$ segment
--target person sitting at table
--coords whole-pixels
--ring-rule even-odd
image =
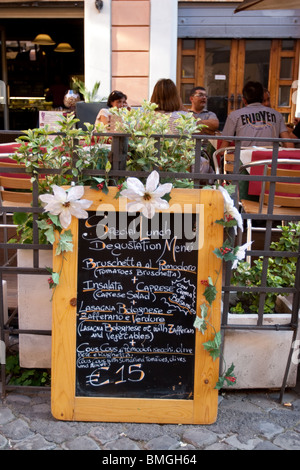
[[[225,136],[250,137],[254,140],[240,142],[243,147],[254,146],[268,146],[273,145],[268,141],[256,141],[255,138],[276,138],[289,139],[290,137],[282,116],[279,112],[262,104],[264,96],[264,90],[261,83],[251,81],[246,83],[243,89],[243,97],[244,107],[233,112],[227,117],[222,134]],[[221,144],[220,148],[228,147],[230,144],[230,140],[223,140]],[[288,142],[283,143],[283,147],[293,148],[295,144]]]
[[[212,111],[208,111],[207,106],[207,94],[205,88],[201,86],[197,86],[191,89],[189,98],[191,103],[191,107],[188,111],[193,113],[194,117],[198,120],[199,118],[201,124],[205,126],[199,133],[209,135],[214,135],[219,128],[219,120],[216,114]],[[212,158],[213,154],[216,149],[208,139],[202,139],[202,156],[208,158],[213,167],[213,162]]]
[[[123,92],[115,90],[109,96],[107,102],[107,108],[102,108],[99,112],[96,118],[95,122],[95,126],[101,122],[105,124],[105,125],[109,125],[110,124],[111,114],[109,110],[110,108],[117,107],[117,108],[128,107],[127,102],[127,97]]]
[[[158,105],[156,111],[160,113],[166,113],[170,114],[170,119],[169,123],[170,127],[170,132],[175,133],[179,133],[176,129],[176,122],[174,125],[174,121],[179,118],[181,114],[190,114],[185,110],[177,88],[174,82],[170,79],[160,79],[155,85],[153,91],[150,102]],[[212,173],[214,172],[210,165],[210,162],[205,157],[201,157],[200,170],[201,173]]]
[[[270,97],[270,93],[268,89],[264,88],[264,92],[262,104],[267,107],[271,107]]]
[[[208,111],[207,106],[207,94],[205,88],[200,86],[197,86],[191,89],[189,100],[190,98],[191,107],[188,111],[193,113],[194,117],[201,120],[201,124],[208,126],[203,129],[201,133],[211,135],[215,134],[219,127],[219,120],[214,112]]]
[[[294,124],[290,132],[290,138],[295,139],[300,139],[300,118],[295,118],[294,120]],[[295,144],[296,149],[300,147],[300,141],[298,145],[298,143]]]
[[[284,123],[282,115],[277,111],[262,104],[264,97],[264,89],[261,83],[250,81],[245,84],[243,91],[243,97],[244,107],[233,112],[227,117],[222,134],[227,136],[250,137],[254,139],[250,141],[241,141],[241,147],[262,146],[269,146],[273,144],[269,141],[256,141],[254,137],[273,138],[280,138],[289,139],[290,135]],[[249,196],[248,191],[249,185],[247,181],[239,181],[239,189],[240,199],[258,200],[258,196]],[[224,148],[233,144],[229,140],[223,140],[219,148]],[[290,148],[294,148],[294,144],[286,141],[282,146]]]
[[[155,103],[157,106],[156,111],[162,113],[170,113],[171,117],[177,118],[180,117],[180,114],[187,114],[182,103],[179,93],[175,84],[171,79],[159,79],[153,89],[152,95],[150,99],[150,103]]]

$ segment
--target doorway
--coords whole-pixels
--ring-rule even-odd
[[[8,111],[9,115],[9,130],[16,130],[34,128],[38,126],[39,111],[52,109],[62,105],[55,103],[53,97],[48,95],[49,88],[59,80],[65,90],[72,88],[72,76],[76,76],[82,79],[84,75],[84,30],[82,18],[43,18],[7,19],[0,19],[0,30],[6,33],[0,37],[5,45],[0,62],[0,80],[6,75]],[[49,35],[54,41],[48,45],[38,45],[33,42],[35,37],[41,33]],[[71,46],[71,53],[60,53],[55,50],[59,43],[68,42]],[[4,123],[3,106],[0,105],[0,129],[6,128]]]
[[[270,39],[179,39],[178,50],[178,72],[177,81],[184,104],[188,108],[190,90],[195,86],[205,86],[208,96],[208,109],[216,113],[220,122],[220,130],[222,130],[227,116],[230,112],[243,106],[242,95],[242,90],[245,83],[250,80],[258,81],[262,83],[264,87],[270,91],[271,99],[271,106],[283,114],[286,122],[290,122],[294,118],[295,106],[293,98],[293,87],[298,77],[299,40],[289,39],[274,40]]]

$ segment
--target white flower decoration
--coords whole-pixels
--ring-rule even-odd
[[[141,211],[144,216],[151,219],[154,216],[156,209],[169,209],[169,203],[165,200],[161,199],[161,197],[170,192],[172,188],[172,183],[159,184],[159,175],[157,171],[154,171],[148,176],[145,187],[139,179],[130,176],[127,180],[127,189],[122,190],[120,193],[121,196],[124,196],[134,201],[127,204],[127,210],[130,212],[137,212]]]
[[[71,222],[72,216],[79,218],[88,218],[88,213],[83,209],[88,209],[91,205],[93,201],[91,201],[84,199],[80,199],[84,193],[84,186],[74,186],[66,191],[62,188],[56,185],[52,186],[54,195],[46,194],[40,195],[39,197],[42,202],[47,204],[43,209],[53,215],[59,215],[59,219],[61,224],[64,229],[68,228]]]
[[[243,223],[242,218],[238,210],[234,205],[234,202],[230,196],[228,192],[223,186],[219,186],[219,189],[222,193],[224,200],[224,211],[225,215],[233,217],[237,222],[237,224],[241,231],[243,231]],[[235,233],[236,231],[236,227],[234,227],[235,229]]]
[[[240,261],[245,258],[245,254],[247,249],[250,247],[253,242],[248,242],[238,248],[238,250],[235,254],[236,258],[233,263],[232,265],[232,269],[236,269],[239,261]]]

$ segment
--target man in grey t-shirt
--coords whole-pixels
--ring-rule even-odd
[[[244,86],[243,93],[243,99],[245,107],[232,112],[227,118],[225,124],[222,134],[226,136],[270,138],[289,138],[289,134],[285,125],[281,114],[277,111],[271,108],[262,105],[264,93],[262,85],[258,82],[249,82]],[[246,147],[255,145],[260,146],[268,146],[273,144],[267,141],[242,141],[241,146]],[[221,148],[230,146],[230,140],[224,140],[221,144]],[[284,143],[283,147],[294,147],[293,143]]]
[[[215,113],[207,110],[207,94],[205,88],[198,86],[192,89],[190,93],[191,108],[187,111],[194,113],[193,114],[195,118],[201,120],[200,124],[207,126],[202,128],[201,134],[214,135],[219,127],[219,121]]]

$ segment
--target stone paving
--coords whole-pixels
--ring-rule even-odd
[[[187,452],[187,456],[197,450],[300,450],[300,386],[285,392],[282,404],[278,402],[279,392],[269,391],[226,391],[220,393],[217,421],[211,425],[172,425],[121,423],[95,423],[58,421],[52,417],[50,410],[50,392],[24,393],[10,391],[4,400],[0,401],[0,450],[100,450],[110,452],[117,451],[118,456],[122,455],[122,451],[168,451],[169,454],[176,451]]]

